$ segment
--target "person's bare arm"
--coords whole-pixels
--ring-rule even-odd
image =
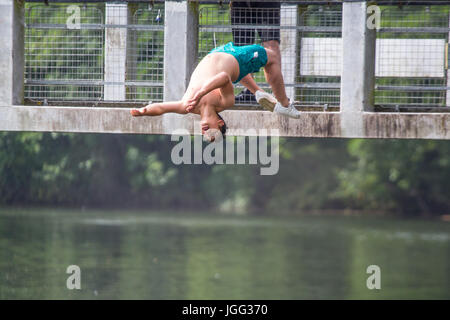
[[[204,85],[195,93],[193,97],[189,99],[187,103],[188,107],[188,111],[196,106],[199,102],[202,97],[207,94],[213,90],[218,88],[222,88],[231,85],[232,87],[232,82],[230,76],[225,72],[221,72],[204,83]]]
[[[222,96],[232,95],[233,97],[233,102],[234,100],[234,87],[232,82],[230,78],[230,81],[226,83],[226,84],[221,87],[220,88],[220,89]]]
[[[134,116],[156,116],[161,115],[165,113],[173,113],[186,114],[187,112],[185,107],[182,101],[175,101],[177,102],[172,102],[154,103],[142,108],[138,109],[132,109],[130,113]]]

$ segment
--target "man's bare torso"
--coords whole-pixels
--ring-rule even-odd
[[[193,97],[196,91],[200,89],[207,80],[215,76],[221,72],[226,72],[230,77],[233,80],[237,79],[239,72],[239,66],[237,60],[231,55],[226,53],[217,52],[208,55],[202,59],[194,71],[191,77],[188,89],[182,99],[186,101]],[[223,87],[214,90],[202,97],[198,105],[190,112],[198,114],[201,114],[201,108],[206,105],[213,105],[218,113],[234,106],[235,101],[233,85],[230,83]]]

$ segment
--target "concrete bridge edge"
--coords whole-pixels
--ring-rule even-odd
[[[288,137],[354,138],[383,138],[406,139],[450,139],[450,113],[395,113],[361,112],[363,130],[355,133],[351,130],[346,130],[345,125],[353,125],[349,123],[342,123],[342,112],[303,112],[300,119],[289,119],[267,111],[239,110],[228,110],[221,113],[229,128],[228,135],[278,135]],[[169,114],[156,117],[145,117],[133,118],[130,114],[128,108],[57,107],[51,106],[23,106],[6,106],[0,107],[0,131],[78,132],[85,133],[156,134],[172,134],[181,129],[196,135],[201,134],[200,129],[199,116],[191,114],[184,116],[182,121],[177,121],[177,126],[167,126],[167,121],[174,118]]]

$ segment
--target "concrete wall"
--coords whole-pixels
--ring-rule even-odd
[[[362,117],[362,125],[363,129],[359,135],[349,134],[342,121],[341,112],[303,112],[300,119],[290,119],[265,111],[246,111],[231,110],[221,113],[229,128],[228,135],[240,135],[248,129],[254,129],[258,135],[259,129],[270,133],[273,129],[278,129],[280,135],[293,137],[352,138],[377,138],[422,139],[450,139],[450,113],[385,113],[363,112]],[[164,116],[132,118],[128,109],[120,108],[47,107],[33,106],[0,107],[0,131],[42,131],[65,132],[104,133],[170,134],[174,133],[174,128],[169,128],[164,125]],[[186,129],[192,134],[200,134],[200,120],[199,116],[191,114],[185,116],[182,125],[175,129]]]

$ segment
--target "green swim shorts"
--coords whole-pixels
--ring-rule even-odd
[[[230,54],[234,56],[238,62],[240,71],[238,78],[234,83],[238,82],[249,73],[253,73],[258,72],[260,68],[266,65],[268,59],[266,50],[260,45],[255,44],[251,45],[241,46],[235,46],[232,41],[228,43],[212,50],[210,53],[218,52],[222,52]]]

